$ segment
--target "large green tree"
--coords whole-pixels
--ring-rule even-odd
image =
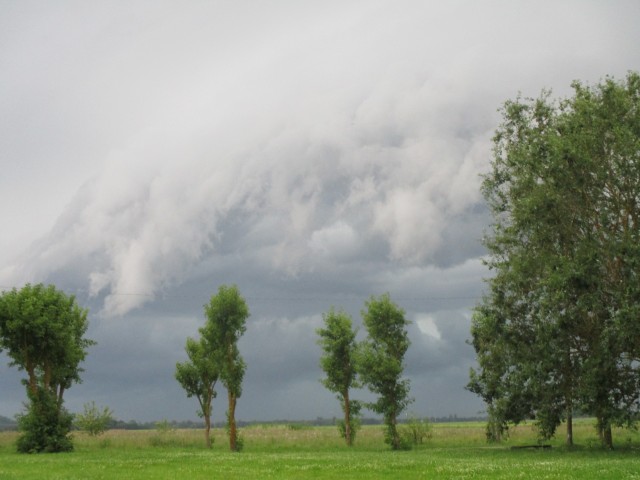
[[[80,382],[81,362],[85,359],[87,348],[96,342],[83,338],[88,326],[87,317],[88,311],[78,306],[73,295],[69,296],[52,285],[27,285],[22,288],[3,292],[0,296],[0,346],[11,359],[11,364],[26,372],[25,383],[29,400],[27,413],[21,417],[22,437],[18,444],[19,450],[29,452],[70,450],[73,446],[68,436],[72,419],[63,406],[64,393],[75,382]]]
[[[401,413],[411,401],[409,394],[409,380],[402,378],[404,367],[404,356],[410,344],[406,328],[409,322],[405,318],[405,312],[392,301],[387,293],[376,298],[372,296],[365,304],[366,309],[362,311],[363,321],[368,334],[367,339],[362,342],[359,349],[358,368],[363,383],[374,393],[378,395],[378,400],[367,406],[383,416],[386,427],[385,441],[394,449],[402,448],[401,440],[397,427],[398,418]]]
[[[188,358],[186,362],[178,362],[176,366],[175,377],[186,392],[188,397],[196,397],[200,408],[198,414],[205,420],[205,440],[207,448],[212,448],[210,432],[213,401],[216,396],[215,385],[219,376],[219,365],[215,350],[211,350],[211,345],[202,338],[198,341],[188,337],[185,348]],[[202,327],[199,331],[202,335]]]
[[[320,359],[320,364],[327,377],[321,381],[326,388],[337,394],[344,414],[344,420],[338,425],[347,445],[352,446],[357,429],[357,420],[360,407],[360,402],[350,399],[350,390],[357,386],[356,352],[357,348],[356,337],[356,332],[353,328],[351,317],[343,311],[337,311],[332,307],[329,312],[323,315],[324,328],[318,329],[317,333],[319,337],[318,344],[322,347],[323,353]]]
[[[623,82],[608,78],[592,88],[575,81],[573,97],[555,101],[547,91],[537,98],[512,100],[503,105],[503,123],[495,133],[492,169],[483,181],[483,193],[494,216],[493,232],[484,239],[490,253],[488,264],[495,274],[489,281],[489,290],[473,317],[472,334],[480,368],[473,372],[469,388],[482,396],[503,424],[535,416],[543,436],[552,436],[561,420],[567,420],[567,442],[572,443],[571,421],[574,408],[596,416],[604,445],[612,446],[611,425],[631,425],[637,417],[640,388],[640,334],[638,324],[640,285],[637,278],[640,260],[640,75],[631,72]]]
[[[209,303],[204,307],[207,321],[202,330],[202,336],[208,350],[214,351],[215,360],[219,369],[219,378],[227,390],[228,396],[228,408],[227,415],[230,447],[231,451],[239,451],[241,447],[238,437],[235,415],[237,400],[242,395],[242,386],[246,365],[238,349],[238,341],[246,330],[246,321],[249,316],[248,307],[237,286],[221,285],[218,290],[218,294],[212,296]]]

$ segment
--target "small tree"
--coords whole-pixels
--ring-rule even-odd
[[[79,307],[74,296],[68,296],[51,285],[46,287],[41,284],[33,286],[28,284],[20,290],[14,289],[0,294],[0,346],[12,360],[11,364],[26,372],[27,376],[25,382],[29,404],[19,423],[24,436],[17,442],[20,452],[47,452],[71,450],[73,446],[68,436],[73,419],[63,407],[63,397],[66,390],[75,382],[79,382],[82,370],[79,366],[86,356],[86,349],[95,342],[83,338],[88,326],[87,317],[88,311]]]
[[[415,415],[411,415],[403,425],[401,425],[401,436],[406,444],[414,446],[420,445],[432,438],[432,427],[430,422],[427,418],[421,419],[417,418]]]
[[[356,333],[353,329],[351,317],[343,311],[336,312],[332,307],[329,312],[323,315],[325,328],[316,330],[319,337],[318,344],[323,348],[323,354],[320,360],[320,364],[327,377],[321,381],[325,387],[336,394],[341,404],[345,419],[339,423],[338,427],[347,444],[352,447],[358,425],[357,419],[361,405],[356,401],[350,399],[350,389],[357,386],[356,376],[357,376],[355,360],[356,356]]]
[[[188,337],[185,349],[190,360],[176,364],[175,377],[186,392],[188,397],[196,397],[201,408],[197,413],[205,420],[205,440],[207,448],[211,448],[212,444],[210,435],[212,407],[213,399],[217,396],[214,388],[219,376],[219,368],[214,351],[212,351],[209,344],[202,339],[198,341]],[[201,334],[204,329],[200,329]]]
[[[364,384],[374,393],[379,395],[378,401],[368,405],[374,412],[382,414],[387,428],[385,440],[394,450],[402,448],[402,443],[397,428],[398,417],[411,401],[409,397],[409,380],[402,379],[404,355],[410,344],[406,329],[409,322],[405,320],[404,311],[391,301],[389,295],[385,294],[377,298],[373,297],[365,303],[366,309],[362,312],[364,323],[368,333],[368,337],[361,345],[359,353],[359,372]]]
[[[217,295],[212,296],[209,303],[205,307],[207,322],[202,330],[203,338],[208,348],[215,353],[215,360],[219,370],[219,376],[228,393],[228,402],[227,423],[231,451],[239,451],[242,447],[242,442],[239,440],[235,418],[235,412],[237,401],[242,392],[242,382],[246,368],[244,361],[239,352],[238,345],[239,339],[246,330],[246,320],[249,316],[249,310],[236,285],[230,286],[223,285],[219,287]]]
[[[103,434],[108,428],[113,419],[113,412],[107,407],[100,409],[97,407],[94,401],[89,403],[85,403],[83,407],[84,409],[83,413],[77,414],[75,416],[75,425],[81,430],[85,431],[91,436],[97,436]]]

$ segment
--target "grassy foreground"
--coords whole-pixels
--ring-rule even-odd
[[[242,429],[246,449],[237,455],[228,452],[224,430],[216,430],[214,448],[209,451],[203,448],[202,431],[187,430],[163,432],[147,431],[111,431],[98,438],[90,438],[81,433],[75,435],[76,452],[60,454],[22,455],[15,453],[14,442],[17,434],[10,432],[0,433],[0,479],[146,479],[277,478],[314,479],[377,478],[384,479],[451,478],[622,479],[640,478],[640,435],[636,432],[616,431],[614,439],[618,446],[617,451],[607,452],[598,447],[591,422],[585,421],[575,426],[575,435],[578,446],[572,450],[563,449],[560,440],[551,442],[554,446],[550,450],[530,449],[511,450],[511,446],[535,444],[535,434],[529,425],[515,428],[509,440],[498,446],[488,446],[484,441],[484,425],[478,423],[434,424],[432,440],[412,451],[390,452],[382,442],[382,427],[365,427],[358,435],[355,448],[344,447],[334,427],[258,426]]]

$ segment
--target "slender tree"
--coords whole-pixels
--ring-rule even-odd
[[[207,448],[211,448],[212,444],[210,435],[213,400],[216,396],[215,385],[219,376],[219,365],[214,351],[209,348],[209,344],[202,339],[198,341],[188,337],[185,349],[188,356],[188,361],[176,364],[175,377],[186,392],[188,397],[196,397],[200,408],[197,414],[205,419],[205,440]]]
[[[350,390],[357,386],[356,355],[357,344],[355,338],[357,332],[353,329],[351,317],[343,311],[335,311],[333,306],[328,313],[323,314],[324,328],[318,329],[317,333],[319,337],[318,344],[323,348],[323,353],[320,359],[320,364],[327,377],[321,381],[325,387],[336,394],[343,410],[344,420],[339,424],[339,428],[348,446],[352,446],[358,426],[357,421],[361,403],[350,398]]]
[[[379,395],[378,400],[368,405],[373,411],[383,415],[386,428],[385,440],[394,450],[402,447],[400,436],[397,427],[398,418],[401,413],[412,400],[409,397],[409,380],[402,378],[404,366],[404,356],[410,344],[406,329],[409,322],[405,319],[404,311],[391,301],[388,293],[377,298],[372,296],[365,304],[366,309],[362,311],[363,320],[369,337],[360,345],[358,356],[359,373],[364,384],[374,393]]]
[[[80,363],[85,359],[87,348],[96,342],[83,338],[88,326],[87,311],[78,306],[74,296],[68,296],[54,286],[28,285],[19,290],[15,289],[0,294],[0,346],[12,360],[11,364],[26,372],[27,376],[25,383],[29,400],[28,412],[19,419],[23,435],[18,443],[19,450],[25,452],[56,451],[70,450],[74,447],[68,435],[73,418],[63,407],[64,392],[74,383],[80,382]]]
[[[209,303],[205,307],[207,322],[202,331],[203,337],[209,348],[215,352],[216,361],[219,368],[219,378],[227,390],[228,396],[228,408],[227,415],[230,447],[231,451],[238,451],[243,447],[239,441],[235,417],[237,401],[242,392],[242,382],[246,368],[246,365],[238,349],[238,341],[246,330],[246,321],[249,316],[249,312],[246,302],[235,285],[231,286],[221,285],[218,290],[218,294],[212,296]]]

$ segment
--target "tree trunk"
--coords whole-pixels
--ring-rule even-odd
[[[348,389],[343,393],[344,405],[344,409],[345,435],[346,444],[351,447],[353,444],[351,425],[350,401],[349,397],[349,393]]]
[[[52,377],[52,370],[51,366],[47,361],[44,366],[43,387],[45,390],[49,391]]]
[[[564,386],[566,406],[566,421],[567,425],[566,434],[566,445],[571,448],[574,444],[573,439],[573,375],[574,369],[571,354],[571,347],[567,343],[565,369],[563,377],[564,377]]]
[[[612,432],[611,425],[608,419],[597,416],[597,425],[598,435],[601,442],[602,446],[608,449],[613,449]]]
[[[604,429],[604,436],[603,434],[604,444],[605,448],[612,450],[613,450],[613,448],[612,431],[611,426],[608,422],[606,426]]]
[[[391,440],[391,445],[393,450],[400,450],[400,440],[397,428],[397,418],[395,412],[391,416],[389,425]]]
[[[573,426],[572,419],[573,421],[572,413],[572,409],[570,404],[567,408],[567,418],[566,423],[567,421],[566,440],[566,445],[570,447],[573,446]]]
[[[238,451],[237,442],[237,429],[235,420],[236,396],[230,392],[228,394],[228,423],[229,431],[230,451]]]
[[[36,395],[37,391],[37,378],[35,372],[35,367],[27,358],[26,365],[27,363],[27,368],[26,368],[28,375],[29,379],[28,383],[29,385],[29,389],[32,395]]]
[[[60,385],[59,388],[58,394],[57,395],[57,399],[58,413],[60,413],[62,408],[63,402],[63,395],[65,390],[64,386]]]
[[[597,416],[596,419],[596,428],[600,442],[604,445],[604,421],[601,416]]]
[[[205,425],[205,435],[206,447],[209,449],[213,448],[212,447],[211,436],[210,437],[211,423],[211,419],[210,415],[206,414],[204,415]]]

